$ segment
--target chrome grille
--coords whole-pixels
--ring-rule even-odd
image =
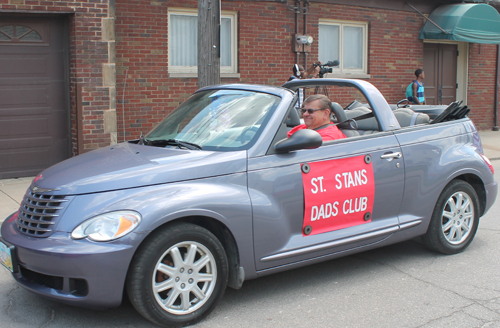
[[[25,195],[16,221],[19,231],[27,235],[37,237],[47,237],[52,233],[60,213],[67,201],[66,196],[56,195],[50,195],[35,193],[30,190],[29,189]]]

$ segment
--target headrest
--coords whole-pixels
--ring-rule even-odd
[[[300,125],[300,118],[296,108],[292,108],[289,112],[286,122],[287,127],[294,127]]]
[[[363,107],[367,105],[365,104],[364,104],[358,101],[359,100],[355,100],[351,102],[346,108],[348,110],[349,110],[359,107]]]
[[[371,110],[366,107],[356,107],[356,108],[348,110],[345,111],[346,116],[349,118],[354,118],[358,116],[366,114],[371,112]]]
[[[375,117],[372,117],[360,120],[356,120],[356,118],[361,116],[372,112],[371,110],[365,107],[356,107],[356,108],[349,110],[345,111],[346,116],[350,119],[354,119],[356,122],[358,126],[358,130],[374,130],[378,131],[379,130],[379,126],[377,121]]]
[[[331,120],[334,122],[342,122],[347,120],[348,119],[342,107],[339,103],[335,102],[331,102]],[[332,116],[332,114],[335,115],[336,119],[335,120]]]

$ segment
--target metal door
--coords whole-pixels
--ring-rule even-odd
[[[68,43],[65,28],[65,21],[62,17],[52,18],[31,18],[6,15],[0,17],[0,178],[21,177],[35,175],[44,169],[70,156],[69,102],[68,97]]]

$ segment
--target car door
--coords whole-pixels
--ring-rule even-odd
[[[257,271],[291,264],[328,255],[380,241],[398,230],[398,215],[404,188],[404,165],[399,144],[392,132],[380,132],[374,134],[338,140],[315,149],[308,149],[282,154],[274,154],[248,159],[248,187],[252,204],[255,262]]]

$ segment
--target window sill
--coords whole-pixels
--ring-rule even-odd
[[[196,73],[169,73],[169,78],[198,78],[198,74]],[[222,78],[240,78],[240,73],[221,73],[220,76]]]
[[[338,73],[340,74],[333,73],[332,73],[325,74],[324,78],[340,78],[359,79],[370,79],[371,77],[371,75],[370,74],[360,73]]]

